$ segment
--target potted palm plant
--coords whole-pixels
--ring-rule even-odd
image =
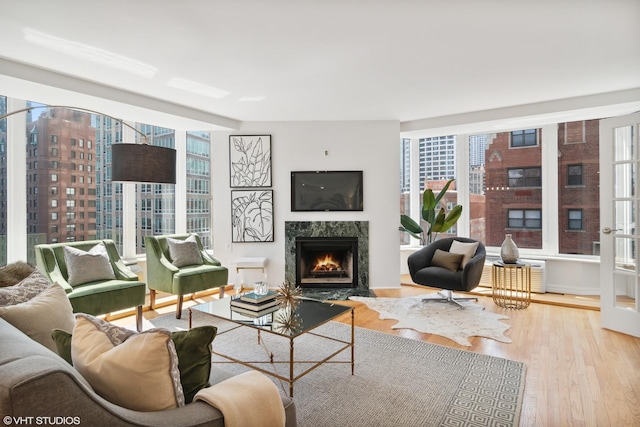
[[[430,244],[435,238],[438,233],[448,231],[457,222],[461,215],[462,209],[461,205],[456,206],[447,213],[443,205],[436,214],[436,209],[439,203],[447,191],[454,179],[450,179],[436,197],[432,189],[426,189],[423,194],[423,200],[421,214],[423,220],[429,224],[429,228],[425,231],[418,222],[406,215],[402,214],[400,218],[401,225],[399,230],[407,233],[413,237],[420,240],[421,245]]]

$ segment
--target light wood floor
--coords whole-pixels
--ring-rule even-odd
[[[640,426],[640,339],[600,328],[600,313],[592,309],[581,309],[534,302],[525,310],[504,309],[495,305],[490,297],[479,295],[479,302],[486,310],[507,315],[511,328],[505,334],[512,339],[512,343],[502,343],[489,339],[476,337],[471,339],[472,347],[461,346],[450,340],[436,335],[424,334],[407,329],[391,330],[395,320],[378,320],[378,313],[357,302],[339,302],[355,306],[355,321],[358,326],[404,337],[523,362],[527,365],[525,393],[520,426]],[[400,289],[376,290],[377,296],[398,297],[417,295],[436,291],[422,286],[403,285]],[[169,299],[164,308],[145,312],[145,317],[149,319],[175,310]],[[216,293],[185,302],[185,306],[216,298]],[[117,323],[131,323],[134,317],[118,319]],[[347,316],[336,320],[349,323],[351,319]]]

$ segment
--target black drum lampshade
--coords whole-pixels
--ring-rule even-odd
[[[112,144],[112,181],[144,182],[176,184],[176,150],[169,148],[144,144],[122,143]]]

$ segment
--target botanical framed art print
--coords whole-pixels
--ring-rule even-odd
[[[273,201],[273,190],[231,190],[232,243],[256,242],[274,242]]]
[[[271,187],[272,176],[271,163],[271,135],[230,135],[230,188],[250,188]]]

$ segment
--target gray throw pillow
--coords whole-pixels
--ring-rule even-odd
[[[167,239],[169,250],[169,254],[173,264],[177,267],[181,267],[191,265],[203,265],[203,260],[195,236],[191,235],[187,239],[183,240],[168,238]]]
[[[19,304],[27,301],[39,294],[51,284],[46,277],[42,275],[39,271],[35,270],[28,276],[18,283],[12,286],[0,287],[0,306],[5,306]]]
[[[458,270],[461,262],[463,258],[463,254],[455,254],[438,249],[435,252],[431,262],[432,265],[441,267],[445,268],[454,272]]]
[[[70,286],[75,286],[99,280],[107,280],[116,278],[105,246],[102,242],[92,248],[87,252],[68,246],[63,247],[68,276],[68,282]]]

